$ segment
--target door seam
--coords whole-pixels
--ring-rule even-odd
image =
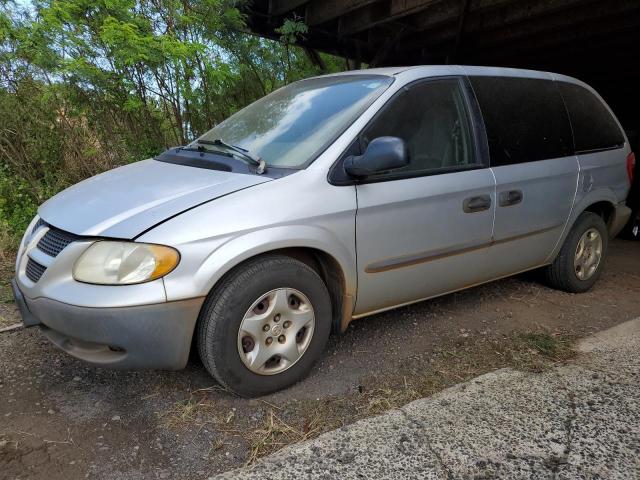
[[[577,196],[579,188],[581,175],[581,167],[578,156],[574,155],[576,162],[577,166],[576,185],[573,199],[570,210],[566,219],[561,233],[553,248],[549,254],[545,259],[545,263],[549,262],[554,255],[564,237],[568,227],[570,219],[572,218],[573,214],[576,204]]]
[[[494,183],[494,199],[492,225],[490,241],[494,243],[495,237],[495,229],[497,210],[497,206],[496,204],[498,200],[497,183],[497,179],[494,172],[491,166],[489,169],[492,175]]]

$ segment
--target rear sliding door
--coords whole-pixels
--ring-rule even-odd
[[[492,246],[489,253],[492,276],[499,277],[539,266],[546,262],[565,228],[575,199],[579,169],[577,158],[574,154],[572,133],[568,115],[557,85],[552,79],[480,76],[470,76],[470,80],[483,116],[489,149],[491,170],[495,176],[497,201]]]

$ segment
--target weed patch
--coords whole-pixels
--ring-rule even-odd
[[[417,399],[431,395],[448,387],[500,368],[510,367],[531,372],[540,372],[574,355],[571,345],[572,339],[566,335],[543,332],[528,332],[491,339],[471,337],[453,345],[444,346],[432,355],[426,369],[424,363],[410,357],[405,360],[398,375],[372,375],[365,378],[351,393],[321,399],[285,402],[276,406],[264,400],[249,400],[244,411],[232,410],[210,398],[210,389],[196,390],[187,401],[177,403],[172,410],[163,415],[165,424],[172,428],[211,428],[219,434],[213,447],[219,448],[231,441],[231,437],[241,437],[248,451],[245,461],[249,464],[288,445],[313,438],[325,432],[404,405]]]

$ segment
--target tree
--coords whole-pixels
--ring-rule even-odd
[[[60,189],[83,178],[120,164],[154,155],[170,146],[187,143],[247,104],[291,81],[341,68],[341,61],[321,54],[321,62],[313,62],[304,51],[292,45],[296,35],[304,35],[306,26],[295,18],[285,22],[281,28],[282,42],[273,42],[247,33],[241,8],[243,2],[226,0],[34,0],[29,4],[0,0],[0,179],[0,227],[17,237],[34,213],[35,206]]]

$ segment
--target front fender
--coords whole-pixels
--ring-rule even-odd
[[[342,244],[332,231],[318,226],[298,225],[285,225],[252,231],[222,241],[206,258],[191,276],[178,275],[165,277],[165,285],[168,301],[199,296],[206,296],[222,277],[233,268],[246,260],[258,255],[285,248],[309,248],[319,250],[331,256],[341,267],[345,282],[345,294],[355,296],[357,283],[356,261],[355,255],[347,246]]]

